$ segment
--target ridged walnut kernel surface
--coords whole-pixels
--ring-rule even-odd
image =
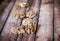
[[[35,32],[36,30],[36,22],[35,22],[31,19],[29,18],[27,18],[23,20],[22,25],[26,26],[25,27],[25,31],[29,34],[31,34]]]
[[[31,10],[26,13],[26,17],[30,18],[34,18],[32,17],[36,16],[36,12],[35,12],[32,10]]]

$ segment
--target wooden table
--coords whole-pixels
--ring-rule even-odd
[[[52,24],[53,19],[53,15],[52,8],[53,10],[52,5],[52,0],[35,0],[31,1],[33,0],[28,0],[28,1],[30,4],[30,6],[26,8],[20,8],[18,7],[18,3],[19,3],[23,0],[11,0],[11,1],[7,7],[5,9],[3,13],[0,17],[0,40],[3,41],[52,41],[53,37],[52,39],[53,31],[53,22]],[[11,33],[11,27],[12,25],[16,25],[20,26],[22,24],[22,20],[24,19],[19,19],[15,20],[13,17],[13,16],[15,13],[17,9],[16,8],[20,9],[18,10],[26,13],[27,9],[29,10],[33,9],[37,14],[33,19],[37,24],[37,27],[35,28],[37,28],[35,33],[33,34],[29,34],[31,35],[26,34],[26,33],[18,35],[16,34]],[[60,25],[59,27],[60,23],[60,20],[59,22],[60,18],[59,16],[60,14],[57,12],[60,11],[60,9],[57,4],[57,2],[55,7],[58,9],[55,10],[55,15],[54,13],[55,17],[54,22],[55,27],[54,30],[56,31],[55,28],[56,30],[58,26],[59,29]],[[57,33],[55,36],[55,41],[59,41],[57,38]],[[58,7],[56,7],[56,6],[57,6]],[[56,10],[57,10],[57,11],[56,12]],[[58,17],[58,18],[57,19],[57,17]],[[58,21],[58,22],[57,23],[57,21]],[[57,25],[56,26],[56,24],[57,24]],[[56,33],[57,32],[55,32],[55,33]],[[60,39],[60,38],[59,37],[59,39]]]

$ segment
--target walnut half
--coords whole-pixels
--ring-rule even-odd
[[[31,19],[29,18],[27,18],[23,20],[22,25],[26,26],[25,27],[25,29],[26,33],[31,34],[35,32],[36,30],[36,22],[35,22]]]
[[[24,18],[25,17],[25,13],[19,12],[13,16],[15,17],[13,18],[17,19]]]
[[[36,16],[36,12],[35,12],[32,10],[31,10],[26,13],[26,17],[30,18],[34,18],[32,17]]]

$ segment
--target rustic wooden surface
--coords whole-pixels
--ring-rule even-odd
[[[9,4],[4,10],[4,11],[0,16],[0,34],[2,30],[5,23],[6,22],[9,15],[11,11],[11,10],[13,7],[15,1],[13,0],[14,1],[11,0]]]
[[[45,4],[43,4],[47,1],[42,0],[41,6],[40,9],[39,20],[38,24],[38,28],[36,36],[37,37],[36,41],[52,41],[52,32],[53,34],[52,29],[52,0],[50,4],[49,2]],[[44,1],[44,2],[43,3],[43,1]]]
[[[15,41],[16,39],[17,34],[13,34],[11,33],[11,28],[12,26],[17,24],[17,25],[20,25],[21,22],[21,19],[16,20],[13,18],[13,14],[15,14],[16,11],[17,5],[19,3],[19,0],[16,1],[14,8],[12,9],[12,11],[4,27],[3,31],[2,31],[1,36],[3,36],[2,41],[7,40],[8,41],[6,38],[4,38],[4,36],[8,38],[11,38],[11,41]],[[9,36],[5,36],[5,35],[9,34]],[[12,38],[11,36],[13,36]],[[21,8],[18,8],[21,9]],[[10,36],[10,37],[9,36]],[[4,38],[4,39],[3,38]]]
[[[35,1],[30,0],[28,1],[30,4],[30,7],[26,8],[18,8],[18,5],[17,4],[21,1],[23,0],[16,0],[15,4],[7,20],[6,21],[6,22],[2,31],[0,35],[1,37],[0,36],[1,41],[52,41],[52,32],[53,34],[52,29],[52,0],[33,0]],[[33,9],[37,14],[33,19],[37,24],[37,26],[36,33],[28,35],[24,33],[25,34],[21,34],[19,35],[11,33],[11,29],[12,25],[16,25],[20,26],[22,23],[22,19],[17,19],[17,20],[13,18],[13,14],[15,14],[17,9],[16,8],[20,9],[18,10],[26,13],[25,10],[27,11],[27,8],[29,10]],[[33,1],[30,3],[29,1]],[[9,5],[9,7],[10,7],[10,6]],[[8,15],[7,14],[7,16],[8,16]],[[3,16],[2,15],[2,17],[3,17]],[[5,15],[5,17],[6,17],[6,16]]]
[[[60,31],[60,0],[55,0],[55,4],[54,2],[55,5],[54,10],[55,14],[54,12],[54,31],[55,33],[54,32],[55,38],[54,36],[55,40],[56,41],[60,41],[60,33],[59,35]],[[59,31],[58,32],[58,30],[59,30]]]

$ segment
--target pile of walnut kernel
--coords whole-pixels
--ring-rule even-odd
[[[35,22],[31,19],[30,18],[26,18],[25,20],[24,18],[21,26],[15,26],[11,27],[11,29],[12,33],[19,34],[23,33],[32,34],[36,31],[36,22]]]
[[[27,11],[26,13],[24,12],[20,12],[20,10],[15,11],[17,12],[14,16],[15,19],[20,19],[25,17],[30,18],[34,18],[32,17],[36,16],[36,12],[34,12],[34,10]],[[19,8],[24,8],[29,6],[29,4],[26,0],[25,2],[22,2],[17,5],[19,10]]]
[[[33,19],[30,19],[36,16],[36,12],[35,12],[32,10],[31,10],[26,13],[26,14],[22,12],[18,12],[18,14],[15,14],[14,17],[16,19],[21,19],[19,18],[23,19],[22,24],[21,26],[12,26],[11,28],[11,32],[17,34],[25,33],[30,34],[31,34],[35,33],[36,29],[36,22],[33,21]],[[20,3],[20,5],[19,3],[20,7],[26,7],[30,5],[27,3]],[[28,17],[24,19],[23,20],[24,17]]]

